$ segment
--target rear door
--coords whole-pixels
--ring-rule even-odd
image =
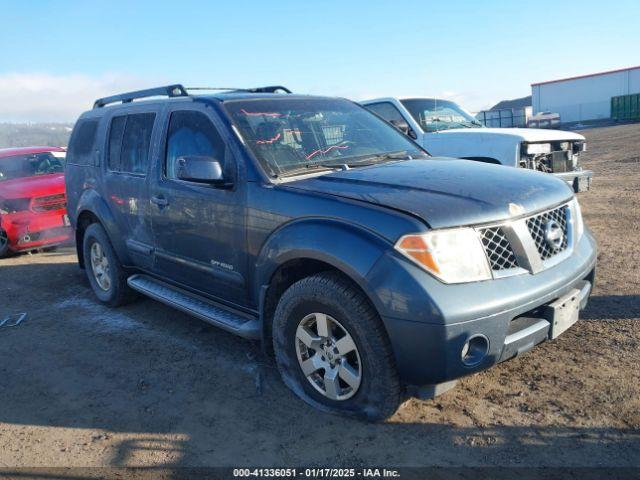
[[[150,268],[153,260],[152,253],[153,240],[148,185],[147,180],[150,170],[150,160],[153,154],[153,136],[159,134],[154,128],[159,111],[150,106],[120,113],[116,111],[110,120],[107,134],[106,161],[104,176],[105,196],[115,214],[119,229],[122,234],[133,263],[142,268]]]
[[[170,107],[164,127],[165,136],[151,184],[150,196],[155,246],[155,272],[166,279],[182,284],[192,289],[231,303],[245,303],[247,292],[246,283],[245,186],[244,175],[231,152],[225,137],[226,131],[211,108],[196,104],[188,105],[178,104]],[[222,164],[225,178],[233,185],[223,187],[180,180],[176,174],[177,159],[184,156],[202,156],[213,157]]]

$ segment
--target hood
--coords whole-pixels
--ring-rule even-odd
[[[27,198],[31,198],[65,193],[65,187],[64,174],[55,174],[41,175],[10,180],[0,182],[0,197],[7,199]]]
[[[287,183],[287,188],[291,188],[339,196],[404,211],[420,218],[433,228],[439,228],[478,224],[500,221],[549,208],[572,198],[573,192],[564,182],[551,175],[528,170],[464,160],[441,158],[403,161],[337,172]]]
[[[584,141],[585,137],[575,132],[547,129],[523,128],[458,128],[454,129],[450,129],[437,132],[439,134],[476,134],[509,136],[516,137],[521,141],[534,142],[555,141],[578,140]]]

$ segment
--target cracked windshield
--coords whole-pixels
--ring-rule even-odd
[[[280,177],[306,173],[319,170],[330,171],[339,168],[363,166],[386,161],[399,160],[426,156],[425,152],[394,128],[360,107],[345,100],[276,99],[268,100],[232,101],[224,103],[243,138],[269,174]]]

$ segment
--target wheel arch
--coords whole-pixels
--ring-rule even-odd
[[[289,224],[275,232],[264,245],[256,263],[256,290],[259,294],[258,302],[263,326],[263,343],[270,346],[271,326],[276,305],[284,291],[297,281],[320,272],[334,272],[353,285],[367,300],[379,315],[381,310],[376,298],[370,294],[370,289],[366,278],[367,274],[390,246],[389,242],[367,229],[339,221],[322,219],[307,219]]]
[[[87,190],[82,196],[78,204],[75,217],[75,232],[76,248],[79,264],[81,268],[85,267],[83,248],[84,235],[88,227],[94,223],[100,223],[105,230],[109,239],[114,247],[116,254],[123,265],[131,264],[124,241],[119,228],[111,211],[106,203],[95,190]]]

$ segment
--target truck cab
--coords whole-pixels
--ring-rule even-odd
[[[577,133],[557,130],[522,128],[486,128],[468,112],[452,101],[432,98],[407,98],[401,99],[389,97],[362,101],[361,104],[398,128],[417,142],[435,156],[447,156],[528,169],[552,174],[565,181],[577,192],[589,191],[592,177],[592,171],[582,169],[580,162],[580,155],[586,148],[585,137]]]

